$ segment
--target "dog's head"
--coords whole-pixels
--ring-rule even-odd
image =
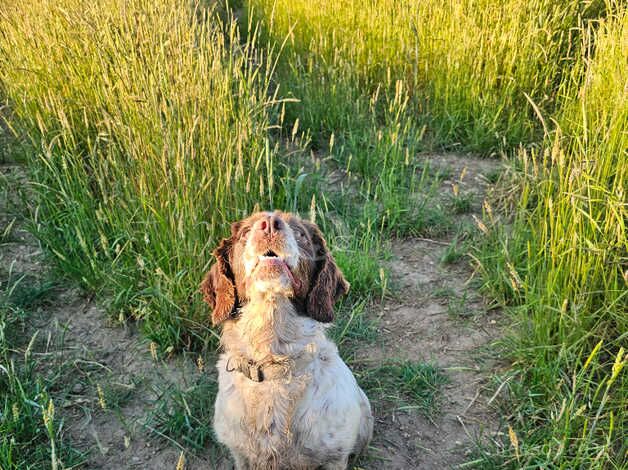
[[[290,297],[308,315],[321,322],[330,322],[333,318],[333,306],[340,296],[349,291],[349,285],[334,260],[318,227],[292,214],[276,211],[272,212],[258,212],[243,220],[232,224],[230,237],[223,240],[213,253],[216,261],[201,283],[201,290],[205,300],[213,310],[212,321],[215,326],[229,318],[236,307],[244,305],[252,299],[270,294]]]

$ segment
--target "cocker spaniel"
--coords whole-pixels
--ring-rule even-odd
[[[275,211],[257,213],[232,225],[230,237],[223,240],[213,253],[217,261],[202,281],[201,290],[212,311],[213,325],[222,325],[221,344],[223,351],[217,363],[219,388],[215,404],[214,429],[219,441],[230,449],[237,469],[345,469],[350,456],[365,449],[372,435],[373,419],[370,404],[350,370],[340,357],[336,345],[326,337],[326,328],[333,319],[333,304],[349,290],[349,285],[338,268],[317,226],[292,214]]]

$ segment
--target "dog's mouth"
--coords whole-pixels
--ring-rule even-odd
[[[263,266],[280,266],[284,265],[289,268],[283,256],[281,256],[273,250],[267,250],[262,254],[258,256],[258,260],[257,265],[258,267]]]
[[[283,257],[280,254],[273,250],[266,250],[264,253],[258,256],[258,261],[256,265],[255,270],[259,272],[262,271],[264,275],[279,276],[284,273],[289,277],[292,284],[295,289],[299,288],[301,284],[299,280],[294,275],[290,267]]]

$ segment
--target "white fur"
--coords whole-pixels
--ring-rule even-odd
[[[266,291],[265,285],[263,290],[258,290],[243,309],[238,320],[230,320],[225,323],[221,340],[224,350],[217,364],[219,375],[219,389],[215,405],[214,428],[218,439],[230,449],[238,469],[312,469],[320,467],[331,469],[345,469],[350,454],[358,454],[365,448],[372,434],[373,420],[369,402],[349,369],[339,356],[337,348],[326,336],[324,324],[298,314],[282,289]],[[240,355],[259,361],[289,359],[291,365],[285,377],[256,383],[237,371],[227,372],[227,360],[233,355]]]
[[[286,224],[282,232],[284,246],[279,255],[291,269],[295,268],[297,266],[299,259],[299,247],[293,232],[289,225]],[[243,259],[247,277],[252,274],[260,259],[262,258],[253,245],[252,237],[249,237],[246,244]],[[270,212],[266,215],[272,215]]]

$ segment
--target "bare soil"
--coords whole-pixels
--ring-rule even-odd
[[[390,403],[375,403],[376,427],[370,451],[360,468],[381,469],[436,469],[451,468],[469,459],[471,450],[478,439],[488,438],[498,432],[498,419],[490,409],[487,384],[499,360],[487,352],[490,342],[499,336],[499,312],[489,308],[472,283],[472,272],[466,260],[453,264],[442,264],[441,259],[450,238],[439,239],[406,239],[393,241],[389,263],[395,295],[369,308],[368,315],[379,324],[379,338],[375,346],[363,349],[361,359],[377,363],[392,358],[431,362],[441,367],[449,379],[439,400],[439,411],[428,417],[410,409],[402,410]],[[75,287],[58,286],[53,297],[35,317],[33,329],[41,329],[40,338],[58,338],[44,343],[41,355],[58,355],[71,366],[68,380],[74,380],[58,407],[62,410],[65,438],[87,453],[87,463],[81,468],[130,469],[175,469],[182,450],[175,443],[153,432],[148,418],[160,399],[164,384],[184,390],[202,374],[214,373],[211,363],[204,372],[198,369],[195,354],[178,355],[164,361],[154,359],[147,341],[141,337],[135,324],[112,324],[107,314],[92,300]],[[498,167],[498,162],[452,155],[429,155],[430,162],[451,169],[451,179],[443,182],[443,194],[449,194],[453,183],[474,194],[471,213],[480,213],[483,195],[489,185],[484,175]],[[10,242],[0,245],[0,262],[7,266],[14,262],[14,271],[45,278],[48,270],[37,242],[27,231],[16,227]],[[187,468],[232,468],[225,456],[201,452],[193,456],[186,452]],[[115,408],[102,407],[97,388],[114,385],[123,397]],[[10,221],[2,207],[6,201],[0,201],[0,233]],[[20,170],[6,165],[0,168],[3,175]],[[461,183],[458,178],[466,166],[465,175]]]

